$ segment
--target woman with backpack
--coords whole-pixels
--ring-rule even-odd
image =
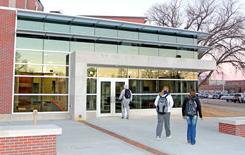
[[[164,86],[162,90],[156,98],[154,103],[156,107],[157,113],[158,123],[157,121],[156,136],[157,140],[160,140],[161,138],[162,131],[163,127],[163,122],[164,124],[166,136],[167,138],[171,138],[170,123],[170,113],[172,108],[174,104],[173,99],[170,93],[169,92],[169,88],[166,86]]]
[[[182,105],[182,115],[185,120],[186,118],[187,124],[187,142],[193,145],[195,145],[196,141],[195,139],[196,137],[196,127],[198,116],[202,119],[202,117],[201,104],[199,99],[196,95],[196,94],[195,90],[191,90],[190,93],[190,95],[185,98],[184,101]]]

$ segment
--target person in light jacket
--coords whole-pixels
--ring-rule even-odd
[[[129,113],[130,107],[129,105],[132,100],[132,93],[128,86],[129,85],[124,85],[124,88],[121,92],[120,97],[119,95],[119,100],[122,100],[121,105],[122,113],[122,117],[121,117],[122,119],[126,117],[126,119],[129,119]],[[128,90],[128,94],[127,92]]]
[[[167,101],[167,108],[165,113],[163,114],[157,113],[158,123],[157,121],[156,136],[157,140],[160,140],[161,138],[162,131],[163,127],[163,122],[164,124],[166,136],[167,138],[171,138],[170,121],[170,116],[171,110],[174,104],[173,99],[170,93],[169,92],[169,88],[166,86],[164,86],[162,90],[156,98],[154,103],[156,107],[157,107],[159,100],[160,96],[162,97],[166,97]]]

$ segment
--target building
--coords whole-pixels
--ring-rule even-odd
[[[142,24],[80,16],[69,16],[61,14],[50,13],[5,7],[0,7],[0,41],[0,59],[1,63],[0,70],[0,114],[1,120],[8,119],[16,120],[32,118],[32,111],[35,109],[39,110],[39,119],[62,119],[66,118],[81,119],[85,119],[89,117],[112,116],[118,115],[121,111],[120,102],[117,98],[124,84],[128,84],[133,93],[133,101],[131,105],[132,113],[152,112],[155,111],[153,102],[158,93],[164,85],[169,86],[175,102],[175,107],[179,107],[185,96],[190,88],[198,89],[198,82],[197,71],[215,70],[215,61],[199,60],[197,56],[199,52],[205,51],[208,47],[201,47],[197,45],[197,40],[208,35],[205,33],[171,28],[167,28]]]

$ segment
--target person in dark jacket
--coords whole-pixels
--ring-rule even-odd
[[[184,119],[186,119],[188,127],[187,128],[187,142],[193,145],[196,143],[196,139],[195,141],[196,135],[196,127],[198,116],[202,119],[202,117],[201,104],[199,99],[196,95],[196,94],[195,90],[191,90],[190,93],[190,95],[185,98],[183,103],[182,106],[182,115]]]

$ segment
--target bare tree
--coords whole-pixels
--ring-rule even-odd
[[[245,39],[244,30],[245,16],[240,12],[239,7],[239,3],[234,0],[226,0],[222,1],[212,0],[194,0],[189,1],[187,5],[183,5],[180,0],[174,0],[174,2],[171,1],[170,3],[158,4],[152,7],[148,10],[147,15],[148,19],[152,21],[156,24],[162,26],[175,27],[198,31],[207,32],[208,36],[205,38],[199,40],[198,44],[202,46],[206,46],[210,47],[208,50],[202,53],[199,53],[198,57],[201,59],[209,57],[216,61],[217,68],[217,72],[221,71],[222,64],[229,64],[233,65],[236,69],[244,71],[245,65]],[[205,74],[205,78],[200,82],[200,85],[210,78],[215,71],[210,71]],[[180,14],[185,15],[184,17],[180,18]],[[203,73],[199,73],[199,77],[200,75]]]

